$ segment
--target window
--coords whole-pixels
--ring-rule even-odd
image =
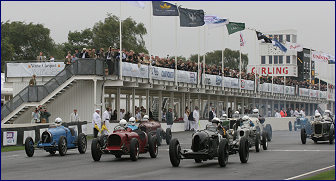
[[[274,56],[274,64],[278,64],[278,56]]]
[[[296,37],[298,36],[294,35],[293,36],[293,41],[291,42],[296,43]]]
[[[279,64],[283,64],[283,56],[279,56]]]
[[[286,56],[286,64],[290,64],[290,56]]]
[[[261,56],[261,64],[265,64],[266,60],[265,61],[265,56]]]
[[[279,35],[279,42],[283,42],[283,35]]]
[[[290,35],[286,35],[286,41],[289,42],[290,42]]]
[[[271,56],[269,56],[269,64],[272,64],[273,60],[272,61],[273,57]]]

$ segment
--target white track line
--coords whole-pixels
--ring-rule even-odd
[[[335,152],[335,150],[264,150],[266,151],[270,151],[271,153],[271,151],[280,152]]]
[[[323,168],[313,171],[309,172],[296,176],[285,179],[286,180],[291,180],[301,177],[311,174],[317,172],[328,169],[334,167],[335,167],[335,165],[331,165],[333,166],[330,166]]]

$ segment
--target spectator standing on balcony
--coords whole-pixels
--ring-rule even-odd
[[[72,57],[70,52],[70,50],[65,58],[64,65],[65,63],[65,68],[70,65],[71,65]]]
[[[76,58],[80,58],[80,54],[78,49],[76,47],[75,52],[75,54],[74,54]]]
[[[106,52],[106,62],[108,66],[108,70],[110,76],[111,75],[115,72],[113,71],[114,69],[113,70],[114,62],[113,55],[114,53],[112,51],[112,47],[110,46],[108,50],[108,52]]]
[[[80,54],[80,58],[90,58],[88,51],[86,48],[83,48],[82,52]]]
[[[32,79],[30,79],[29,84],[29,86],[35,86],[36,84],[36,76],[35,73],[32,77]]]
[[[170,128],[171,130],[173,123],[173,119],[172,108],[169,108],[167,113],[166,120],[167,124],[167,128]]]
[[[77,109],[74,109],[73,113],[71,113],[70,118],[70,122],[76,122],[80,121],[79,114],[78,116]]]
[[[46,56],[43,56],[43,52],[40,52],[39,56],[37,56],[37,61],[40,62],[45,61],[46,60]]]
[[[50,61],[53,62],[55,61],[53,60],[55,60],[53,56],[50,56]]]
[[[103,59],[105,58],[105,55],[104,48],[100,48],[98,55],[98,58]]]

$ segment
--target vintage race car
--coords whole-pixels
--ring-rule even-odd
[[[138,124],[139,129],[147,133],[147,134],[151,134],[153,136],[155,135],[157,139],[158,145],[159,146],[161,145],[162,141],[162,139],[165,139],[168,146],[172,137],[172,133],[170,128],[167,128],[165,132],[161,127],[161,125],[159,122],[151,120],[152,121],[141,121],[139,125]]]
[[[87,139],[85,133],[80,133],[77,137],[77,133],[74,129],[65,127],[60,125],[60,126],[51,125],[48,129],[42,133],[40,141],[35,145],[33,140],[30,136],[25,139],[25,151],[28,157],[32,157],[34,155],[34,151],[36,148],[39,149],[43,149],[51,154],[55,154],[57,150],[61,156],[65,155],[68,149],[73,149],[78,148],[78,151],[82,154],[86,153],[87,145]]]
[[[307,123],[301,130],[301,140],[302,144],[306,144],[306,139],[308,138],[312,139],[316,144],[319,141],[329,141],[330,145],[334,143],[335,135],[335,124],[332,119],[328,116],[324,116],[319,118],[314,118],[313,121]]]
[[[306,126],[309,122],[308,118],[307,117],[303,117],[302,115],[298,116],[297,116],[294,122],[294,126],[292,124],[292,123],[290,120],[288,124],[289,128],[289,131],[292,131],[293,130],[293,126],[294,127],[294,131],[297,131],[297,129],[301,129]]]
[[[148,135],[144,132],[138,129],[133,131],[129,128],[126,129],[117,125],[114,129],[113,133],[107,136],[102,136],[99,138],[93,138],[91,146],[91,151],[92,157],[94,161],[99,161],[103,153],[104,154],[113,154],[117,158],[121,158],[122,155],[130,155],[131,161],[137,161],[139,154],[143,154],[149,152],[151,157],[152,158],[156,158],[158,154],[158,142],[156,136],[151,136],[149,133]]]
[[[182,150],[179,142],[177,138],[172,139],[169,145],[169,154],[171,163],[173,167],[178,167],[181,159],[194,159],[196,163],[201,163],[202,161],[211,160],[217,158],[218,162],[221,167],[225,167],[227,164],[229,155],[239,153],[241,163],[247,163],[249,156],[249,145],[248,141],[244,136],[241,140],[238,147],[235,146],[233,142],[226,138],[225,130],[220,131],[222,128],[219,129],[218,126],[208,125],[205,130],[198,131],[193,134],[192,140],[192,144],[191,149],[184,149]]]

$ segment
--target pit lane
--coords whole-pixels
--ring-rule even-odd
[[[76,179],[129,179],[133,180],[140,179],[190,179],[194,180],[201,179],[252,179],[256,180],[269,179],[286,179],[315,170],[333,165],[335,165],[335,144],[331,145],[327,142],[314,144],[312,140],[308,140],[306,145],[301,144],[299,131],[295,132],[283,131],[273,131],[273,139],[270,143],[267,151],[262,150],[258,153],[251,149],[248,164],[241,164],[239,158],[238,154],[229,156],[229,163],[225,168],[221,168],[218,164],[217,160],[211,160],[201,163],[195,163],[194,160],[181,160],[180,168],[172,168],[169,158],[168,151],[168,146],[164,143],[159,148],[159,153],[158,157],[154,159],[150,158],[149,153],[145,154],[141,154],[138,162],[132,162],[127,154],[120,159],[116,159],[113,155],[103,155],[100,162],[94,162],[92,158],[90,149],[91,141],[88,142],[88,148],[86,154],[80,155],[77,149],[69,150],[66,156],[52,155],[42,150],[36,150],[34,157],[30,158],[26,156],[25,151],[14,151],[1,153],[1,179],[63,179],[67,180]],[[181,144],[182,148],[190,148],[191,144],[191,136],[192,132],[180,132],[173,133],[173,137],[178,138]]]

